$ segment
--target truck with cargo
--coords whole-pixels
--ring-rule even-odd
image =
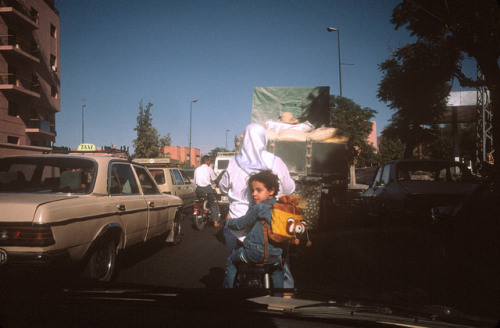
[[[292,177],[296,183],[296,190],[294,195],[300,199],[299,207],[303,209],[310,229],[318,229],[324,224],[330,224],[335,206],[343,201],[347,192],[348,178],[348,170],[346,138],[335,134],[335,129],[330,128],[329,87],[255,87],[253,91],[252,112],[251,122],[261,124],[267,128],[268,140],[268,150],[281,158],[287,166]],[[292,124],[290,130],[280,128],[277,133],[273,126],[285,125],[279,119],[283,113],[292,114],[299,124],[306,124],[312,128],[309,132],[293,131],[297,124]]]

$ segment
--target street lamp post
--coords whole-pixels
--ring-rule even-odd
[[[82,145],[84,142],[84,107],[86,107],[85,103],[84,105],[83,103],[81,108],[82,110]]]
[[[340,49],[340,32],[338,28],[330,27],[329,28],[328,26],[327,31],[330,32],[336,31],[338,36],[338,57],[339,75],[339,83],[340,93],[340,97],[342,97],[342,91],[341,72],[341,68]]]
[[[227,145],[227,135],[230,130],[228,129],[226,129],[226,150],[228,146]]]
[[[195,102],[197,102],[197,99],[194,99],[190,101],[190,121],[189,138],[189,163],[191,166],[191,139],[192,121],[192,104]]]

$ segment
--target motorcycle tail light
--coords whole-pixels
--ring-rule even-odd
[[[202,204],[200,202],[196,201],[194,204],[193,209],[193,213],[194,215],[198,215],[200,212],[200,208],[201,210]]]
[[[26,225],[27,226],[19,225],[13,226],[6,226],[0,227],[0,246],[36,246],[40,247],[47,246],[54,244],[55,242],[51,228],[49,227]]]

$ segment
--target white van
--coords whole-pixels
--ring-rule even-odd
[[[236,154],[236,152],[218,152],[215,160],[214,167],[214,171],[217,176],[220,177],[220,174],[224,172],[223,171],[227,169],[229,162]],[[223,203],[224,204],[229,203],[228,197],[224,195],[221,195],[220,189],[217,186],[216,191],[218,200],[219,198],[219,203]]]
[[[218,152],[215,160],[214,167],[214,171],[217,176],[223,171],[227,169],[229,161],[236,155],[236,152]]]

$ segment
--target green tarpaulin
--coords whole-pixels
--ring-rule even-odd
[[[254,87],[253,91],[252,112],[251,123],[259,123],[263,125],[269,120],[277,120],[280,116],[282,112],[290,112],[302,122],[307,121],[311,123],[317,128],[329,122],[329,87],[322,86],[318,87]]]

